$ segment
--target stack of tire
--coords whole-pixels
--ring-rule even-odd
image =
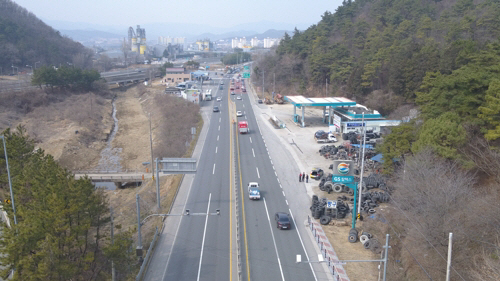
[[[353,132],[348,132],[350,133],[346,133],[342,134],[342,139],[345,140],[349,140],[351,144],[358,144],[357,133]]]
[[[331,219],[336,218],[342,219],[346,217],[350,213],[350,209],[349,205],[341,200],[337,200],[337,209],[327,209],[326,207],[328,200],[327,198],[323,198],[319,199],[317,195],[313,195],[311,207],[310,208],[311,214],[315,219],[319,219],[321,224],[325,225],[330,223]]]
[[[379,174],[370,174],[369,176],[365,177],[363,177],[363,186],[367,188],[368,189],[376,188],[380,188],[384,190],[386,190],[386,182],[385,177]]]
[[[327,202],[327,198],[323,198],[320,200],[317,195],[313,195],[312,200],[312,204],[310,208],[311,212],[311,215],[316,219],[320,219],[320,218],[324,213],[325,207]]]
[[[354,228],[352,228],[349,232],[348,241],[351,243],[355,243],[357,241],[358,237],[358,231]]]
[[[323,156],[328,154],[329,155],[335,155],[337,153],[338,149],[338,148],[333,145],[325,145],[321,147],[319,151],[320,155]]]
[[[375,253],[379,255],[382,249],[382,248],[379,242],[376,238],[373,238],[372,234],[371,234],[367,232],[362,232],[360,238],[359,236],[360,241],[363,245],[365,249],[368,249],[373,251]]]
[[[389,202],[390,197],[388,193],[386,192],[367,192],[362,194],[361,201],[361,210],[367,212],[365,213],[371,214],[375,213],[375,209],[374,208],[379,206],[379,203],[384,203]]]

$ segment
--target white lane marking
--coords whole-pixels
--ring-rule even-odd
[[[289,204],[287,200],[286,199],[285,201],[288,206]]]
[[[245,107],[244,103],[243,106],[244,107]]]
[[[280,181],[278,177],[277,180],[280,185]]]
[[[303,248],[307,261],[309,261],[309,258],[303,242],[301,236],[297,227],[295,227],[296,230],[298,234],[300,242],[301,242]],[[310,267],[311,270],[314,277],[316,281],[318,280],[314,271],[311,263],[309,263]],[[295,220],[292,211],[289,209],[290,214],[292,218],[293,223],[295,226]]]
[[[217,141],[219,141],[219,134],[217,137]]]
[[[274,164],[272,167],[274,171],[275,169]]]
[[[284,197],[285,195],[284,191],[283,190],[282,193]]]
[[[199,281],[200,279],[201,268],[203,256],[204,246],[206,234],[207,225],[209,214],[210,203],[211,199],[211,192],[209,195],[208,205],[207,207],[206,218],[205,223],[203,236],[201,249],[199,266],[197,280]]]
[[[219,118],[219,122],[221,122],[221,118]]]
[[[216,147],[216,149],[215,153],[217,153],[218,149],[218,147]]]
[[[271,159],[271,155],[270,157],[269,153],[268,151],[269,159]]]
[[[253,156],[255,159],[255,155],[253,147],[252,150]]]
[[[263,141],[265,144],[265,139],[263,137]]]
[[[270,161],[273,166],[273,163],[271,159]]]
[[[277,174],[275,170],[275,175],[277,178]],[[274,167],[273,166],[273,168],[274,168]]]
[[[245,119],[247,119],[247,116],[245,116]]]
[[[267,144],[265,144],[266,149],[267,148]]]
[[[283,188],[281,184],[279,184],[281,189]]]
[[[215,174],[215,168],[216,164],[214,162],[213,170],[213,174]]]
[[[253,138],[249,137],[251,143],[252,143],[252,139]]]
[[[275,249],[280,270],[282,279],[284,281],[284,276],[280,260],[277,248],[273,231],[273,227],[271,225],[271,221],[270,219],[268,210],[267,205],[265,198],[263,198],[264,200],[265,207],[268,220],[271,231],[272,236]]]
[[[258,167],[256,167],[256,171],[257,171],[258,178],[260,178],[260,176],[259,172]]]
[[[220,126],[219,124],[218,130],[220,131]]]
[[[187,203],[191,190],[194,181],[194,177],[192,177],[191,184],[189,185],[189,189],[188,194],[185,199],[184,205],[183,206],[183,210],[187,209],[186,208]],[[179,224],[177,225],[177,229],[175,234],[173,244],[171,245],[175,245],[178,235],[181,223],[184,216],[180,216]],[[173,246],[171,249],[166,263],[164,272],[161,280],[165,280],[165,277],[166,273],[169,263],[172,251]]]

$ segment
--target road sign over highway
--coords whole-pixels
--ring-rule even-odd
[[[243,78],[250,78],[250,73],[248,72],[244,72],[243,74]]]
[[[247,65],[245,65],[244,68],[245,70],[249,70],[249,66]]]

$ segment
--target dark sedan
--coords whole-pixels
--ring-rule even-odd
[[[289,229],[291,228],[291,224],[289,215],[287,213],[281,212],[277,212],[275,215],[275,219],[277,224],[277,228],[282,229]]]

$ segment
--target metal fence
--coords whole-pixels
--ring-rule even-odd
[[[151,242],[144,260],[140,268],[140,270],[137,276],[136,277],[136,281],[137,281],[141,280],[142,276],[142,275],[147,267],[149,260],[151,256],[152,251],[155,245],[158,235],[158,227],[156,227],[155,233],[153,238],[152,242]]]
[[[339,262],[338,256],[337,255],[325,234],[320,224],[312,219],[308,215],[308,220],[309,228],[314,236],[315,240],[318,245],[331,273],[334,277],[334,281],[350,281],[343,266]]]

